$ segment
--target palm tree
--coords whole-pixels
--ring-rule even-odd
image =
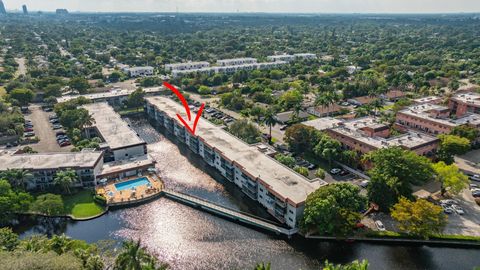
[[[323,108],[329,108],[327,107],[331,104],[330,97],[328,94],[322,93],[323,94],[319,94],[316,96],[315,103],[314,101],[315,106],[319,106]],[[328,115],[328,110],[327,112],[327,117]]]
[[[279,122],[276,120],[275,114],[273,110],[269,109],[270,110],[267,110],[263,120],[263,123],[267,125],[269,128],[269,143],[271,143],[272,135],[272,127]]]
[[[379,111],[382,107],[383,109],[383,104],[382,100],[378,99],[376,99],[369,104],[374,111],[375,112],[375,116],[377,115],[378,109]]]
[[[54,178],[54,182],[55,184],[63,187],[66,193],[70,193],[70,186],[76,181],[78,177],[76,173],[76,172],[71,169],[67,169],[69,170],[61,171],[57,172],[57,173]]]
[[[157,262],[155,261],[151,261],[155,259],[144,250],[141,246],[140,240],[136,242],[131,241],[127,241],[123,243],[123,251],[116,257],[114,269],[117,270],[143,270],[143,266],[147,266]]]
[[[13,186],[18,188],[19,187],[25,189],[27,180],[32,178],[34,176],[29,171],[21,169],[8,169],[0,175],[2,176],[0,177],[7,179],[10,183]]]
[[[360,106],[355,109],[355,117],[360,118],[358,117],[363,117],[369,115],[370,111],[368,107],[366,106]]]

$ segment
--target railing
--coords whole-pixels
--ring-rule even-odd
[[[251,225],[280,234],[286,235],[289,237],[297,233],[299,231],[296,228],[290,229],[285,228],[268,220],[260,218],[250,214],[226,207],[217,205],[202,199],[189,195],[169,190],[163,190],[164,195],[168,198],[196,207],[199,207],[203,210],[226,217],[233,219],[237,221]]]

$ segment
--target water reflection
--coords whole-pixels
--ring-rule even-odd
[[[147,204],[136,207],[112,211],[97,219],[81,222],[74,222],[63,219],[56,219],[50,223],[42,219],[23,219],[15,229],[22,237],[36,233],[58,234],[65,233],[72,237],[92,242],[104,239],[120,240],[129,238],[141,239],[143,245],[158,257],[172,265],[173,269],[251,269],[258,261],[272,262],[272,269],[298,269],[311,270],[320,268],[320,263],[327,259],[335,263],[347,263],[356,259],[368,259],[372,269],[471,269],[476,265],[480,265],[478,250],[470,249],[461,249],[401,246],[309,241],[299,238],[288,241],[244,227],[162,198]],[[158,162],[157,166],[160,170],[160,175],[169,188],[199,196],[208,200],[262,216],[269,216],[256,203],[249,201],[244,195],[196,158],[187,150],[174,144],[159,134],[146,123],[131,120],[138,133],[149,143],[149,150]]]

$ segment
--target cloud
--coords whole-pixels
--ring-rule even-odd
[[[474,0],[351,0],[135,0],[18,0],[4,0],[7,9],[20,9],[22,4],[27,4],[30,10],[54,10],[58,8],[66,8],[72,11],[131,12],[175,12],[177,8],[181,12],[282,12],[331,13],[433,13],[456,12],[480,12],[480,0]]]

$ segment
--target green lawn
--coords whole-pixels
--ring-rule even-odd
[[[63,197],[65,210],[66,214],[69,214],[76,218],[86,218],[94,216],[99,214],[104,211],[104,207],[98,204],[94,200],[92,191],[88,190],[84,190],[77,193],[70,195],[64,195]]]

